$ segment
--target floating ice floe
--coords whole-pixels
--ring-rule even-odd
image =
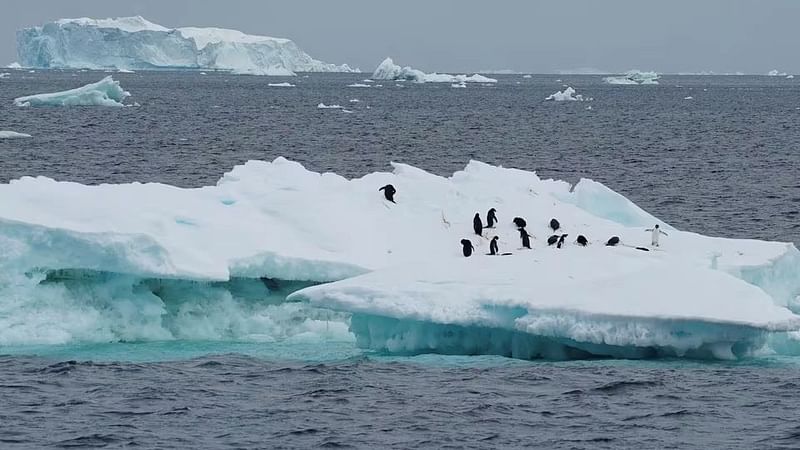
[[[323,103],[319,103],[317,106],[318,109],[344,109],[344,107],[337,104],[327,105]]]
[[[576,91],[571,87],[567,86],[563,91],[559,91],[545,98],[545,100],[562,101],[589,101],[593,98],[585,98],[579,94],[575,95]]]
[[[283,82],[281,83],[268,83],[268,86],[271,87],[295,87],[295,85],[287,82]]]
[[[33,95],[16,98],[13,103],[17,106],[112,106],[118,107],[125,106],[123,102],[125,98],[130,96],[130,93],[123,90],[118,81],[113,80],[112,76],[108,76],[97,82],[89,84],[82,87],[60,92]]]
[[[20,69],[23,67],[17,62],[13,62],[6,66],[6,67],[10,69]]]
[[[0,79],[6,78],[10,76],[10,74],[6,72],[2,73],[0,73]]]
[[[790,75],[792,74],[788,75],[785,77],[788,79],[793,79],[794,77],[794,75]]]
[[[624,85],[651,85],[658,84],[658,80],[661,76],[655,72],[645,72],[637,70],[632,70],[627,72],[622,76],[607,77],[603,79],[607,84]]]
[[[395,64],[391,58],[386,58],[376,69],[371,78],[378,80],[399,80],[410,81],[418,83],[432,82],[453,83],[464,83],[468,82],[489,83],[497,83],[496,79],[486,77],[479,74],[475,74],[470,76],[464,75],[455,75],[432,73],[425,73],[419,70],[408,67],[401,67]]]
[[[523,75],[522,79],[523,78],[528,79],[532,78],[532,75],[529,74]]]
[[[463,82],[459,83],[457,83],[451,84],[451,87],[454,88],[465,88],[467,87],[465,83]]]
[[[43,26],[23,29],[17,33],[17,48],[22,64],[28,67],[57,68],[130,69],[170,68],[175,69],[212,69],[227,70],[236,73],[260,75],[293,75],[297,72],[357,72],[348,66],[328,64],[314,59],[300,49],[292,40],[252,35],[229,29],[188,27],[172,29],[151,22],[139,16],[110,19],[61,19]]]
[[[497,354],[522,358],[639,357],[673,356],[723,358],[748,356],[800,326],[798,299],[800,252],[790,243],[714,238],[674,229],[601,184],[585,179],[573,186],[565,182],[540,179],[535,173],[472,162],[448,179],[396,162],[392,173],[374,173],[355,179],[308,171],[299,164],[280,157],[273,162],[251,161],[228,172],[216,185],[189,190],[161,184],[84,185],[31,176],[0,185],[0,344],[182,339],[286,339],[330,325],[339,340],[348,328],[359,346],[391,353]],[[472,216],[495,207],[500,222],[481,237],[472,232]],[[549,221],[555,216],[568,236],[565,248],[548,247]],[[533,250],[520,250],[519,233],[510,220],[518,215],[527,219]],[[668,233],[660,248],[651,248],[649,228],[659,222]],[[488,238],[497,235],[504,256],[488,256]],[[386,202],[378,188],[389,183],[396,187],[395,203]],[[471,258],[462,257],[460,240],[469,238],[477,251]],[[622,244],[610,248],[603,244],[610,236],[619,236]],[[589,239],[587,248],[572,243],[579,234]]]
[[[29,134],[22,133],[6,130],[0,130],[0,139],[11,139],[26,138],[30,138],[33,137]]]
[[[766,74],[769,76],[787,76],[787,73],[785,72],[781,72],[776,69],[773,69]]]
[[[352,84],[346,86],[348,87],[357,88],[368,88],[372,87],[372,85],[360,83],[356,83]]]
[[[692,100],[693,98],[692,96],[688,96],[683,99],[685,100]]]
[[[356,103],[360,102],[360,100],[358,99],[353,98],[355,99],[350,99],[349,102],[352,103]]]

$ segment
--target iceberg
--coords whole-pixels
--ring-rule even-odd
[[[22,133],[6,130],[0,130],[0,139],[11,139],[26,138],[30,138],[33,137],[29,134]]]
[[[785,72],[781,72],[776,69],[773,69],[766,74],[769,76],[787,76],[787,73]]]
[[[78,88],[60,92],[33,95],[16,98],[13,103],[17,106],[24,107],[32,106],[34,107],[43,106],[111,106],[118,107],[125,106],[122,101],[131,94],[123,90],[118,81],[113,80],[112,76],[108,76],[97,82],[89,84]]]
[[[470,76],[464,75],[455,75],[432,73],[428,74],[416,69],[409,67],[401,67],[395,64],[392,59],[387,57],[384,61],[379,64],[372,76],[372,79],[383,80],[409,81],[418,83],[435,82],[457,84],[469,82],[486,83],[497,83],[496,79],[486,77],[479,74],[475,74]]]
[[[62,19],[37,27],[26,28],[17,32],[17,51],[22,65],[26,67],[45,68],[76,68],[129,70],[144,69],[210,69],[225,70],[243,74],[292,76],[297,72],[357,72],[346,65],[332,65],[313,59],[289,39],[250,35],[230,29],[188,27],[172,29],[153,23],[140,16],[109,19]]]
[[[603,79],[607,84],[624,85],[649,85],[658,84],[657,80],[661,77],[655,72],[645,72],[637,70],[632,70],[627,72],[622,76],[607,77]]]
[[[282,157],[271,162],[249,161],[224,174],[216,185],[189,189],[154,183],[89,186],[42,177],[25,177],[0,186],[0,345],[131,340],[195,339],[284,340],[306,335],[354,342],[360,347],[391,353],[497,354],[521,358],[647,357],[668,356],[729,359],[749,356],[799,329],[800,252],[790,243],[714,238],[674,229],[602,184],[584,179],[575,184],[539,178],[534,172],[496,167],[474,161],[447,178],[405,164],[393,163],[394,170],[348,179],[332,173],[316,173]],[[472,215],[496,207],[500,221],[485,237],[498,235],[503,256],[487,256],[489,241],[472,233]],[[570,240],[561,250],[547,245],[551,217],[557,217]],[[532,250],[519,250],[519,234],[510,219],[525,216],[533,241]],[[647,251],[650,235],[643,229],[658,223],[669,233],[660,248]],[[390,183],[397,188],[396,203],[386,202],[377,188]],[[460,239],[471,239],[477,252],[471,258],[462,257]],[[590,239],[587,248],[571,244],[579,233]],[[622,244],[611,248],[602,244],[611,236],[619,236]]]
[[[562,101],[576,101],[593,100],[590,98],[585,98],[579,94],[576,95],[576,91],[571,87],[567,86],[563,91],[558,91],[545,98],[545,100],[551,100],[559,102]]]

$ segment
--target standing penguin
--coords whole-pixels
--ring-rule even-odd
[[[520,235],[522,242],[522,247],[524,248],[531,249],[530,244],[530,239],[531,235],[527,233],[527,231],[523,228],[519,228]]]
[[[565,241],[565,238],[569,235],[567,234],[562,234],[558,240],[557,244],[557,248],[561,248]]]
[[[620,238],[616,236],[613,236],[607,241],[606,246],[615,246],[620,243]]]
[[[495,236],[491,239],[490,244],[490,255],[495,255],[499,254],[498,240],[498,236]]]
[[[482,236],[483,225],[480,217],[479,213],[476,212],[476,213],[473,220],[473,228],[476,235],[481,236]]]
[[[557,243],[559,239],[559,235],[551,235],[553,236],[548,237],[547,242],[549,247]]]
[[[526,220],[520,217],[516,217],[513,219],[513,223],[519,228],[524,228],[526,225]]]
[[[582,235],[579,235],[576,240],[576,243],[581,246],[586,246],[588,243],[588,241],[586,237]]]
[[[657,223],[653,228],[644,230],[647,231],[652,232],[651,243],[652,246],[657,247],[659,246],[659,238],[661,234],[667,236],[669,235],[661,230],[660,229],[658,224]]]
[[[392,184],[387,184],[379,189],[379,191],[383,190],[384,192],[385,199],[394,203],[395,203],[394,198],[393,200],[394,195],[396,192],[396,190]]]
[[[472,252],[473,252],[474,248],[471,241],[467,239],[462,239],[461,241],[462,247],[462,251],[464,256],[467,257],[471,256]]]
[[[560,228],[560,224],[558,220],[554,218],[552,218],[549,224],[551,229],[555,232],[556,231]]]
[[[494,224],[498,222],[496,216],[496,208],[492,208],[488,211],[487,216],[487,223],[486,228],[494,228]]]

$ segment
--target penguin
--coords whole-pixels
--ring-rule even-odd
[[[520,235],[522,242],[522,247],[524,248],[531,249],[530,244],[530,239],[531,235],[527,233],[527,231],[523,228],[519,228]]]
[[[499,254],[498,241],[498,236],[495,236],[491,239],[490,244],[490,255],[495,255]]]
[[[559,235],[551,235],[547,240],[548,246],[551,246],[557,243],[559,239]]]
[[[396,190],[392,184],[387,184],[379,189],[379,191],[383,190],[386,200],[393,202],[391,203],[396,203],[393,198],[395,193],[396,193]]]
[[[565,238],[569,235],[567,234],[562,234],[558,240],[557,244],[557,248],[561,248],[565,241]]]
[[[462,251],[464,256],[467,257],[471,256],[472,252],[473,252],[474,248],[471,241],[467,239],[462,239],[461,241],[462,247]]]
[[[620,238],[616,236],[613,236],[607,241],[606,246],[615,246],[620,243]]]
[[[476,213],[473,220],[473,228],[476,235],[481,236],[482,236],[483,225],[480,217],[479,213],[476,212]]]
[[[496,216],[496,208],[492,208],[488,211],[487,216],[487,223],[486,228],[494,228],[494,224],[498,222]]]
[[[576,243],[581,246],[586,246],[588,243],[588,241],[586,237],[582,235],[579,235],[576,240]]]
[[[558,220],[554,218],[549,222],[550,227],[554,232],[560,229],[560,224]]]
[[[526,227],[526,220],[520,217],[516,217],[513,219],[513,223],[519,228],[522,228]]]

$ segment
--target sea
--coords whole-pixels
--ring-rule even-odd
[[[301,74],[292,78],[240,76],[219,72],[180,71],[124,72],[0,70],[11,74],[0,80],[0,129],[31,134],[30,139],[0,139],[0,184],[25,176],[43,176],[86,184],[156,182],[191,188],[212,185],[236,164],[285,156],[315,171],[331,171],[351,178],[391,169],[390,162],[404,162],[447,177],[471,160],[535,171],[542,177],[576,182],[586,177],[603,183],[676,228],[716,236],[800,242],[800,80],[762,76],[663,76],[657,85],[607,85],[599,75],[496,75],[497,83],[454,88],[448,83],[415,84],[365,80],[370,74]],[[630,360],[525,361],[493,356],[389,355],[358,349],[353,339],[264,341],[188,340],[0,346],[0,448],[514,448],[577,449],[646,448],[749,449],[800,448],[800,357],[767,354],[738,361]],[[125,107],[19,108],[12,104],[14,97],[74,88],[112,74],[131,95]],[[545,97],[572,86],[585,101],[548,102]],[[294,87],[268,86],[286,81]]]

